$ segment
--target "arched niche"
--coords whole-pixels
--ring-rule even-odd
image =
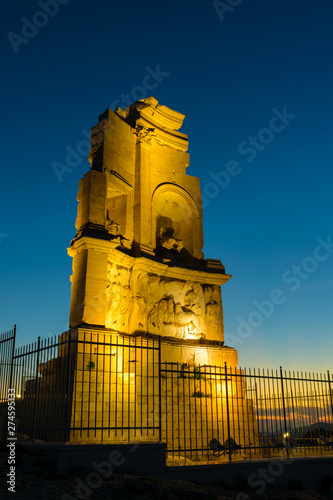
[[[189,261],[203,258],[202,249],[203,244],[201,232],[201,222],[198,208],[189,193],[179,186],[169,183],[165,183],[158,186],[155,190],[152,197],[152,242],[155,252],[160,255],[170,253],[179,254],[181,260]]]

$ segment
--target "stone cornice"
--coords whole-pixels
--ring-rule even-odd
[[[147,140],[155,139],[155,140],[163,145],[166,145],[178,150],[185,152],[188,150],[188,140],[187,135],[174,131],[165,127],[160,126],[152,119],[147,120],[146,117],[139,117],[136,122],[136,127],[140,132],[141,138],[143,137]],[[143,130],[147,130],[146,134],[143,134]]]
[[[92,249],[104,252],[111,253],[112,259],[114,263],[126,267],[134,272],[144,272],[148,274],[155,274],[162,277],[180,280],[197,282],[201,284],[209,284],[221,286],[227,282],[231,277],[231,275],[214,272],[201,271],[197,269],[185,268],[163,263],[144,257],[134,257],[126,254],[118,250],[119,242],[103,240],[87,237],[82,237],[74,242],[72,246],[68,248],[68,254],[72,257],[83,250]]]
[[[153,123],[158,127],[168,129],[172,131],[178,131],[182,125],[185,115],[169,108],[167,106],[158,104],[158,100],[151,96],[145,99],[138,101],[130,106],[131,110],[136,109],[140,116],[147,120],[148,122]]]

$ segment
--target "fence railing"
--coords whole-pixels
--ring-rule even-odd
[[[309,456],[333,454],[333,388],[328,371],[325,375],[292,373],[283,371],[245,370],[213,366],[191,366],[175,363],[164,363],[161,367],[163,412],[163,440],[167,442],[168,459],[178,462],[265,458],[280,457]]]
[[[0,403],[7,401],[8,395],[8,388],[11,386],[13,373],[13,360],[15,347],[16,333],[16,324],[13,329],[0,335]]]
[[[154,441],[166,441],[168,463],[176,464],[223,460],[302,456],[333,455],[333,385],[329,374],[312,374],[278,371],[240,369],[223,366],[206,366],[164,361],[160,338],[141,335],[128,336],[94,329],[79,328],[56,337],[38,341],[14,351],[15,330],[0,337],[1,382],[0,387],[0,418],[5,416],[8,387],[14,388],[16,395],[16,437],[21,440],[91,443]]]

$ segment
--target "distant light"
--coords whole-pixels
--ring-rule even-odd
[[[21,395],[19,394],[16,395],[17,398],[21,398]]]
[[[289,433],[286,433],[282,436],[285,438],[289,437]]]

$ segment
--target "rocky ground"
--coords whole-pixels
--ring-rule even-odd
[[[282,491],[278,489],[272,489],[260,495],[254,493],[241,479],[237,489],[231,490],[224,485],[198,485],[193,483],[114,473],[108,478],[102,481],[99,477],[90,479],[94,482],[88,486],[91,469],[80,468],[63,477],[56,476],[52,471],[45,467],[37,457],[17,452],[16,489],[14,494],[8,491],[6,481],[6,474],[8,473],[7,452],[0,452],[0,470],[1,474],[0,491],[0,499],[6,499],[53,500],[57,499],[66,500],[81,499],[140,500],[224,500],[228,499],[243,500],[251,499],[256,500],[276,499],[311,500],[333,500],[333,493],[328,495],[327,491],[333,491],[331,484],[322,485],[322,493],[301,489],[301,485],[294,485],[293,489]]]

